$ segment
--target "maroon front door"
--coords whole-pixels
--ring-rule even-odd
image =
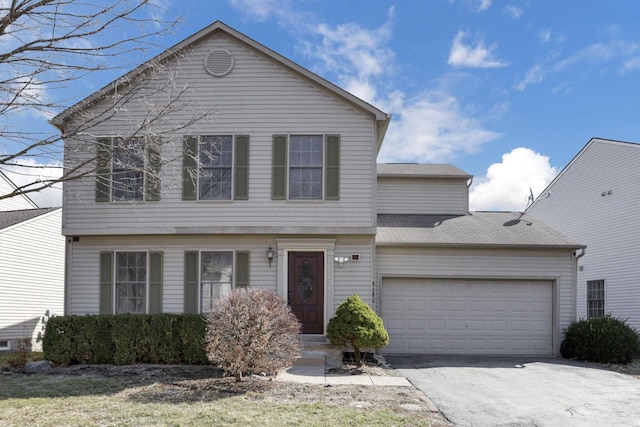
[[[293,313],[297,316],[303,327],[302,334],[323,334],[324,290],[324,252],[289,252],[288,259],[288,301]]]

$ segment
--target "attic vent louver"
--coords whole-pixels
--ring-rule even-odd
[[[205,61],[205,68],[208,73],[214,76],[219,77],[223,76],[230,72],[233,66],[233,57],[231,53],[225,49],[214,49],[206,56]]]

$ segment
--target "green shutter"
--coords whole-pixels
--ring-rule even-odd
[[[272,168],[272,200],[286,200],[287,172],[287,137],[284,135],[273,135]]]
[[[163,288],[162,290],[163,278],[163,252],[151,252],[150,257],[149,270],[150,268],[149,281],[149,313],[162,313],[162,296]]]
[[[182,200],[196,200],[197,198],[196,188],[197,184],[197,155],[198,149],[197,145],[198,141],[197,137],[193,137],[185,136],[183,142],[183,177]]]
[[[236,252],[235,273],[235,288],[245,288],[249,286],[249,261],[250,253],[243,251]]]
[[[99,301],[99,310],[100,314],[113,314],[113,290],[114,286],[113,279],[113,266],[114,252],[100,252],[100,264]]]
[[[192,251],[185,252],[184,273],[184,313],[197,313],[198,311],[197,291],[198,285],[198,252]]]
[[[236,136],[235,143],[235,185],[234,200],[248,200],[249,193],[248,182],[249,156],[249,136]]]
[[[110,162],[111,142],[110,138],[98,138],[97,142],[96,165],[96,183],[95,202],[110,202]]]
[[[326,150],[325,192],[325,200],[339,200],[340,194],[340,135],[327,135]]]
[[[161,178],[160,179],[161,167],[161,158],[160,153],[158,150],[159,146],[158,141],[149,139],[147,149],[147,161],[148,163],[146,173],[146,187],[145,191],[146,201],[156,201],[160,200]]]

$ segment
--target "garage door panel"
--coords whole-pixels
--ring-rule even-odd
[[[390,336],[390,344],[383,350],[388,353],[399,352],[443,354],[505,354],[552,355],[552,283],[548,281],[525,281],[446,279],[384,279],[382,286],[382,316]]]

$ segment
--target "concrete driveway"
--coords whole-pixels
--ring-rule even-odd
[[[386,355],[386,361],[395,369],[426,394],[452,423],[457,426],[640,426],[640,380],[625,375],[590,367],[580,363],[558,358],[504,357],[466,357],[414,355],[408,356]]]

